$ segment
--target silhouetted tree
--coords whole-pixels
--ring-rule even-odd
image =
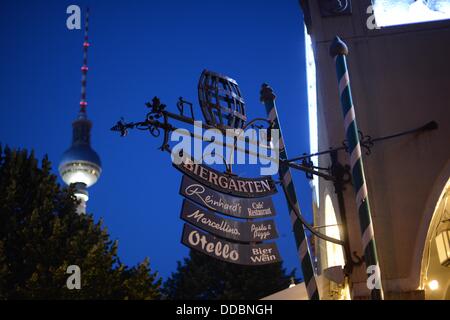
[[[76,210],[77,203],[71,188],[62,189],[56,182],[56,176],[51,173],[51,164],[46,156],[42,161],[41,169],[33,153],[29,154],[24,150],[11,150],[7,148],[3,151],[0,145],[0,299],[159,299],[159,287],[161,282],[156,273],[152,273],[147,259],[135,267],[129,268],[121,263],[117,255],[117,242],[111,241],[106,229],[102,226],[102,222],[95,223],[92,215],[77,215]],[[68,290],[66,283],[69,276],[66,272],[68,265],[78,265],[81,270],[81,290]]]
[[[225,300],[236,299],[258,299],[274,293],[281,290],[288,288],[293,271],[288,275],[282,267],[282,263],[277,263],[260,266],[246,266],[227,263],[213,258],[201,253],[191,250],[188,258],[185,258],[183,263],[178,262],[177,271],[173,273],[164,284],[163,292],[166,299],[173,299],[177,300],[186,299],[192,299],[196,300],[209,299]]]

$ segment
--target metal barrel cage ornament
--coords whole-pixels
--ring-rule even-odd
[[[246,121],[245,104],[238,85],[236,81],[224,75],[205,70],[201,74],[198,84],[198,93],[199,103],[205,120],[209,125],[214,126],[220,129],[227,129],[232,128],[239,129],[243,128]]]
[[[375,142],[400,137],[405,135],[437,129],[437,123],[432,121],[418,128],[391,135],[373,139],[359,131],[359,137],[353,133],[348,140],[343,142],[343,146],[316,153],[288,159],[281,130],[273,91],[267,84],[263,84],[261,91],[261,101],[265,106],[268,118],[258,118],[248,121],[243,97],[236,81],[224,75],[204,70],[199,78],[198,93],[199,103],[206,123],[201,123],[202,129],[218,129],[224,133],[228,129],[244,129],[248,128],[271,129],[278,129],[280,151],[278,177],[288,205],[291,223],[295,238],[301,266],[309,299],[319,299],[314,264],[311,255],[306,231],[321,239],[343,246],[345,260],[344,273],[347,277],[352,273],[353,267],[364,263],[364,258],[350,251],[346,226],[346,213],[343,197],[344,185],[350,182],[352,175],[350,168],[338,162],[337,151],[351,151],[357,138],[368,156]],[[268,218],[275,216],[276,212],[271,198],[277,191],[275,182],[270,175],[254,178],[243,178],[231,172],[231,165],[222,173],[196,161],[187,154],[181,154],[182,162],[178,164],[172,163],[183,175],[179,193],[184,198],[180,215],[181,219],[185,221],[181,242],[190,248],[226,262],[253,266],[279,262],[281,258],[276,243],[267,241],[276,239],[278,235],[274,220]],[[291,175],[290,168],[303,171],[309,180],[315,175],[333,182],[338,199],[340,216],[344,228],[340,228],[341,240],[330,237],[320,232],[315,227],[310,225],[302,215]],[[169,112],[159,99],[154,97],[152,101],[145,104],[149,110],[144,120],[139,122],[125,122],[122,118],[110,130],[120,132],[120,136],[127,136],[129,128],[147,131],[154,137],[159,137],[163,131],[163,140],[159,149],[170,153],[169,134],[179,128],[172,124],[171,120],[193,125],[196,121],[192,103],[180,97],[176,105],[179,113]],[[251,156],[252,152],[249,148],[240,149],[236,142],[231,146],[225,142],[207,141],[187,130],[189,137],[242,151]],[[331,160],[331,167],[323,168],[314,166],[310,158],[329,155]],[[338,56],[338,77],[342,76],[339,72],[343,63]],[[372,298],[379,299],[380,295],[372,293]],[[369,262],[373,255],[367,251]],[[344,99],[345,106],[350,102]],[[264,123],[266,127],[255,123]],[[272,137],[268,134],[269,142]]]

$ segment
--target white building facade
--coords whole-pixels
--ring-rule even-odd
[[[312,152],[342,146],[344,139],[344,125],[339,98],[334,60],[329,53],[330,44],[337,34],[349,47],[348,64],[353,97],[359,129],[374,138],[392,135],[418,128],[432,121],[438,124],[438,129],[413,133],[377,142],[371,148],[369,156],[362,151],[385,299],[450,299],[450,269],[443,254],[450,254],[447,229],[450,216],[450,201],[447,201],[450,189],[450,1],[414,1],[364,0],[354,1],[306,0],[300,2],[312,48],[308,63],[309,104]],[[352,184],[347,184],[343,193],[344,218],[333,183],[319,178],[315,182],[317,205],[315,224],[323,233],[336,238],[348,238],[349,250],[355,263],[362,254],[362,241]],[[316,238],[314,247],[317,260],[317,273],[322,276],[334,267],[347,265],[346,280],[341,283],[331,281],[321,299],[368,299],[366,264],[354,264],[349,273],[349,258],[341,247]],[[319,167],[327,168],[332,164],[329,154],[313,159]],[[338,151],[338,161],[344,165],[350,163],[346,151]]]

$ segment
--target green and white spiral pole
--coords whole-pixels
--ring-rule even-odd
[[[340,99],[344,118],[344,123],[348,145],[348,150],[350,157],[350,161],[353,185],[356,193],[356,202],[359,218],[362,237],[364,255],[364,259],[367,269],[370,266],[375,266],[376,286],[370,286],[371,294],[371,298],[375,300],[383,300],[383,292],[381,284],[381,278],[373,227],[367,189],[364,172],[359,135],[352,98],[349,76],[346,59],[348,53],[348,49],[345,43],[338,37],[336,37],[330,47],[330,54],[335,59]]]
[[[283,137],[280,126],[275,103],[275,96],[272,89],[266,84],[262,84],[260,101],[264,103],[269,120],[272,124],[273,129],[278,130],[279,134],[279,176],[281,183],[288,205],[291,222],[296,242],[297,249],[299,256],[308,296],[310,300],[320,300],[312,262],[309,247],[304,228],[299,217],[301,214],[291,173],[289,167],[282,161],[288,159]]]

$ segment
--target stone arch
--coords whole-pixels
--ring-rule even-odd
[[[427,198],[424,212],[420,221],[413,253],[411,263],[412,268],[410,273],[410,277],[408,282],[412,287],[409,289],[424,289],[423,279],[426,272],[426,268],[428,260],[427,254],[430,249],[430,243],[432,239],[432,234],[439,222],[435,214],[437,204],[450,184],[450,161],[449,159],[436,180]]]

